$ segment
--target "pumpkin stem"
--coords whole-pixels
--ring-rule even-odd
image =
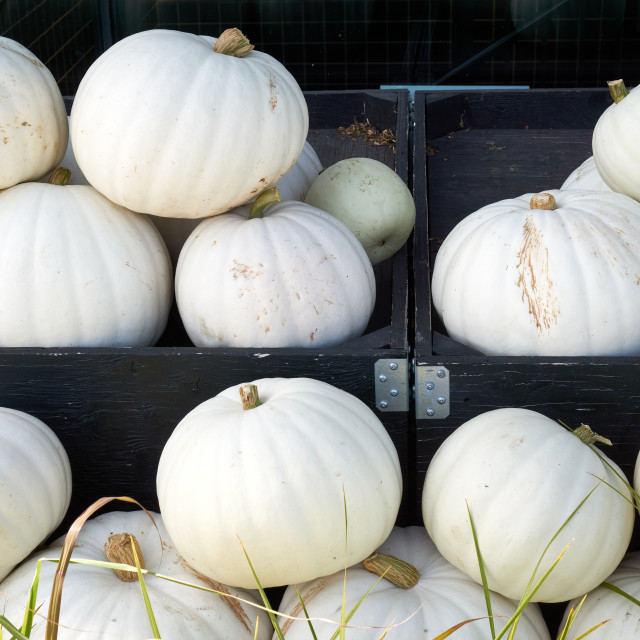
[[[608,439],[593,432],[591,428],[587,424],[582,423],[579,427],[573,430],[574,435],[580,438],[585,443],[590,444],[601,443],[610,446],[612,445],[612,442]]]
[[[219,37],[214,44],[213,50],[218,53],[235,57],[243,57],[249,53],[254,47],[246,36],[237,28],[228,28]]]
[[[530,201],[530,209],[547,210],[556,210],[556,201],[553,195],[545,192],[546,193],[540,193],[533,195]]]
[[[257,386],[252,384],[241,385],[239,389],[243,410],[253,409],[261,405],[262,403],[259,397]]]
[[[264,191],[257,196],[251,206],[249,214],[249,219],[262,218],[265,209],[267,205],[281,200],[281,196],[278,187],[274,187]]]
[[[71,173],[69,169],[62,167],[57,167],[52,173],[48,180],[48,184],[64,186],[68,185],[70,179]]]
[[[144,559],[138,541],[132,534],[123,533],[112,534],[107,540],[104,546],[105,555],[110,562],[132,565],[136,566],[136,558],[140,567],[145,569]],[[138,576],[136,572],[114,569],[114,573],[124,582],[129,582],[137,580]]]
[[[611,81],[606,81],[609,88],[610,94],[612,98],[616,104],[626,97],[629,93],[622,79]]]
[[[394,556],[375,552],[363,560],[363,564],[366,569],[375,575],[382,576],[394,585],[404,589],[409,589],[415,586],[420,579],[420,575],[417,569],[409,563]]]

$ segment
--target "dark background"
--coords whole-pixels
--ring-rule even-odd
[[[30,49],[51,69],[65,95],[73,95],[86,69],[108,45],[132,33],[150,28],[168,28],[215,36],[230,26],[240,27],[256,46],[284,63],[304,90],[377,88],[386,85],[521,85],[539,88],[603,87],[607,80],[623,77],[629,87],[638,83],[640,72],[640,0],[220,0],[0,0],[0,36],[12,38]]]

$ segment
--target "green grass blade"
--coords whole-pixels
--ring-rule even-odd
[[[240,544],[251,571],[252,574],[263,602],[270,619],[275,632],[279,640],[284,640],[284,636],[277,619],[277,615],[272,608],[267,595],[259,580],[259,579],[247,552],[240,539]]]
[[[0,615],[0,627],[3,627],[12,634],[12,638],[14,638],[17,640],[28,640],[28,636],[23,634],[20,629],[19,629],[14,625],[5,617],[2,615]]]
[[[580,601],[577,606],[572,606],[568,613],[566,622],[557,640],[566,640],[569,630],[573,623],[587,596],[585,594]]]
[[[21,630],[24,635],[28,637],[30,636],[34,615],[37,610],[37,595],[42,561],[41,559],[36,562],[36,570],[29,593],[29,595]]]
[[[133,541],[133,536],[130,535],[131,546],[135,561],[136,570],[148,617],[154,639],[162,639],[158,628],[157,623],[150,600],[148,592],[142,571],[139,558],[136,550],[136,546]]]
[[[603,582],[600,586],[609,590],[615,593],[624,597],[635,605],[640,606],[640,601],[618,587],[612,584],[607,582]]]
[[[470,521],[471,527],[480,573],[485,599],[489,621],[491,634],[491,638],[495,639],[495,627],[493,617],[490,593],[486,573],[484,562],[481,554],[477,532],[470,508],[467,501],[467,509]]]
[[[302,595],[296,586],[296,590],[301,607],[308,624],[312,638],[313,640],[317,640],[317,636],[314,629],[313,625],[306,607],[306,604]]]
[[[540,579],[535,585],[520,602],[513,615],[509,619],[504,627],[496,637],[495,640],[500,640],[509,629],[515,624],[516,624],[520,616],[533,597],[553,570],[569,548],[572,542],[569,542],[560,554],[545,572]]]

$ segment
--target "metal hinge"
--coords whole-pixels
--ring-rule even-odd
[[[432,367],[428,366],[414,366],[415,382],[415,407],[417,419],[442,419],[448,417],[450,410],[450,398],[449,371],[443,366]]]
[[[409,412],[409,367],[406,359],[381,359],[376,361],[374,365],[376,406],[378,410],[385,412]]]

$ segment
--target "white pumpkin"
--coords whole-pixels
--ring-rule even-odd
[[[256,585],[241,544],[246,550],[263,587],[288,585],[326,575],[361,561],[387,538],[395,523],[402,494],[402,478],[397,451],[384,426],[369,407],[354,396],[327,383],[308,378],[264,378],[245,385],[234,385],[199,405],[181,420],[162,451],[157,474],[157,491],[161,513],[174,544],[187,561],[201,573],[226,584],[249,588]],[[345,507],[349,542],[345,558]]]
[[[55,433],[43,422],[29,413],[2,406],[0,410],[0,580],[51,534],[62,521],[69,507],[72,488],[71,468],[65,449]]]
[[[305,142],[302,152],[291,169],[276,183],[282,200],[292,200],[303,201],[304,197],[312,182],[322,169],[322,164],[317,154],[309,142]],[[151,216],[152,220],[160,232],[167,245],[174,267],[177,263],[180,252],[186,240],[194,229],[203,221],[199,218],[174,218],[163,216]]]
[[[0,189],[5,189],[19,183],[38,179],[54,168],[64,156],[68,140],[68,125],[64,101],[55,79],[47,67],[28,49],[12,39],[0,36]]]
[[[439,447],[428,466],[422,494],[422,514],[427,531],[443,556],[474,579],[480,581],[479,567],[469,515],[473,518],[490,588],[510,598],[521,599],[535,573],[534,585],[569,543],[569,548],[534,596],[534,601],[553,602],[566,601],[592,590],[615,569],[627,551],[633,528],[635,513],[630,490],[619,467],[602,453],[587,445],[581,438],[594,434],[583,427],[574,433],[542,414],[522,408],[502,408],[480,414],[455,429]],[[544,557],[536,574],[536,565],[544,553]]]
[[[295,200],[266,203],[273,193],[269,190],[260,201],[202,221],[185,242],[176,267],[175,287],[177,306],[188,336],[197,347],[322,347],[336,345],[361,335],[366,328],[375,304],[375,279],[372,266],[357,238],[338,220],[325,212]]]
[[[153,522],[144,511],[121,512],[112,511],[88,520],[82,527],[71,558],[106,561],[135,565],[134,555],[115,536],[132,533],[137,542],[142,566],[159,574],[194,585],[227,593],[234,597],[229,598],[147,574],[145,581],[156,622],[163,638],[225,640],[229,638],[254,640],[255,619],[260,618],[256,640],[270,639],[272,627],[268,618],[258,608],[241,602],[237,597],[257,604],[257,593],[233,589],[206,579],[189,567],[173,546],[159,514],[152,512]],[[107,640],[111,638],[144,639],[151,637],[151,628],[137,577],[128,572],[121,574],[125,581],[111,569],[82,564],[70,564],[63,584],[58,633],[60,640],[82,637],[88,640]],[[37,561],[41,558],[59,558],[64,540],[64,535],[21,564],[0,585],[0,609],[9,621],[21,624]],[[51,590],[57,564],[42,561],[37,602],[41,609],[36,613],[30,639],[37,640],[44,638]],[[109,556],[105,555],[108,542]]]
[[[413,196],[404,181],[390,167],[377,160],[365,157],[343,159],[325,169],[312,184],[305,198],[305,202],[330,213],[343,222],[356,236],[362,244],[373,265],[377,264],[391,257],[405,244],[414,227],[416,212]]]
[[[598,171],[593,154],[582,163],[578,167],[572,171],[561,186],[561,189],[577,189],[597,191],[610,191],[612,190],[601,177]]]
[[[625,194],[640,201],[640,180],[638,176],[640,172],[640,86],[627,92],[621,80],[609,84],[614,101],[597,120],[592,137],[592,151],[598,171],[606,184],[614,191]]]
[[[218,214],[243,203],[275,182],[291,168],[301,152],[308,133],[308,108],[300,87],[284,66],[267,54],[252,50],[241,57],[217,51],[218,45],[228,42],[228,32],[217,38],[164,29],[153,29],[134,34],[121,40],[105,51],[91,66],[81,80],[72,106],[70,128],[73,147],[79,166],[91,184],[111,200],[132,210],[160,216],[198,218]]]
[[[155,227],[146,217],[114,204],[88,185],[61,185],[32,182],[17,185],[0,193],[0,345],[9,347],[28,346],[53,347],[76,346],[149,346],[156,342],[164,330],[172,302],[172,267],[166,247]]]
[[[492,637],[483,587],[442,558],[422,525],[403,528],[395,527],[386,541],[365,562],[346,569],[346,613],[350,611],[364,594],[368,594],[348,623],[346,638],[379,640],[386,628],[390,627],[385,639],[423,638],[430,640],[466,620],[471,620],[450,637],[468,640],[485,640]],[[307,640],[311,634],[297,591],[301,594],[317,637],[324,640],[330,638],[339,629],[345,573],[341,571],[300,585],[292,585],[287,588],[278,609],[281,613],[301,620],[294,620],[281,616],[278,621],[287,640]],[[520,616],[515,637],[521,640],[549,640],[550,634],[537,604],[529,604]],[[490,598],[496,632],[500,631],[516,611],[516,603],[492,591]],[[386,576],[373,587],[379,575],[386,571]]]
[[[591,640],[631,640],[638,637],[638,605],[632,602],[622,595],[613,592],[608,588],[600,586],[590,591],[587,595],[570,627],[570,638],[577,638],[599,624],[600,626],[586,636]],[[632,597],[640,600],[640,551],[633,551],[628,553],[615,570],[605,581],[613,585]],[[568,603],[559,628],[563,629],[572,608],[577,609],[582,598],[576,598]]]
[[[619,193],[567,189],[550,191],[546,194],[528,194],[490,204],[469,215],[456,225],[445,239],[435,258],[432,281],[433,304],[450,337],[463,344],[490,355],[637,355],[640,351],[640,297],[637,292],[640,275],[640,203]]]

